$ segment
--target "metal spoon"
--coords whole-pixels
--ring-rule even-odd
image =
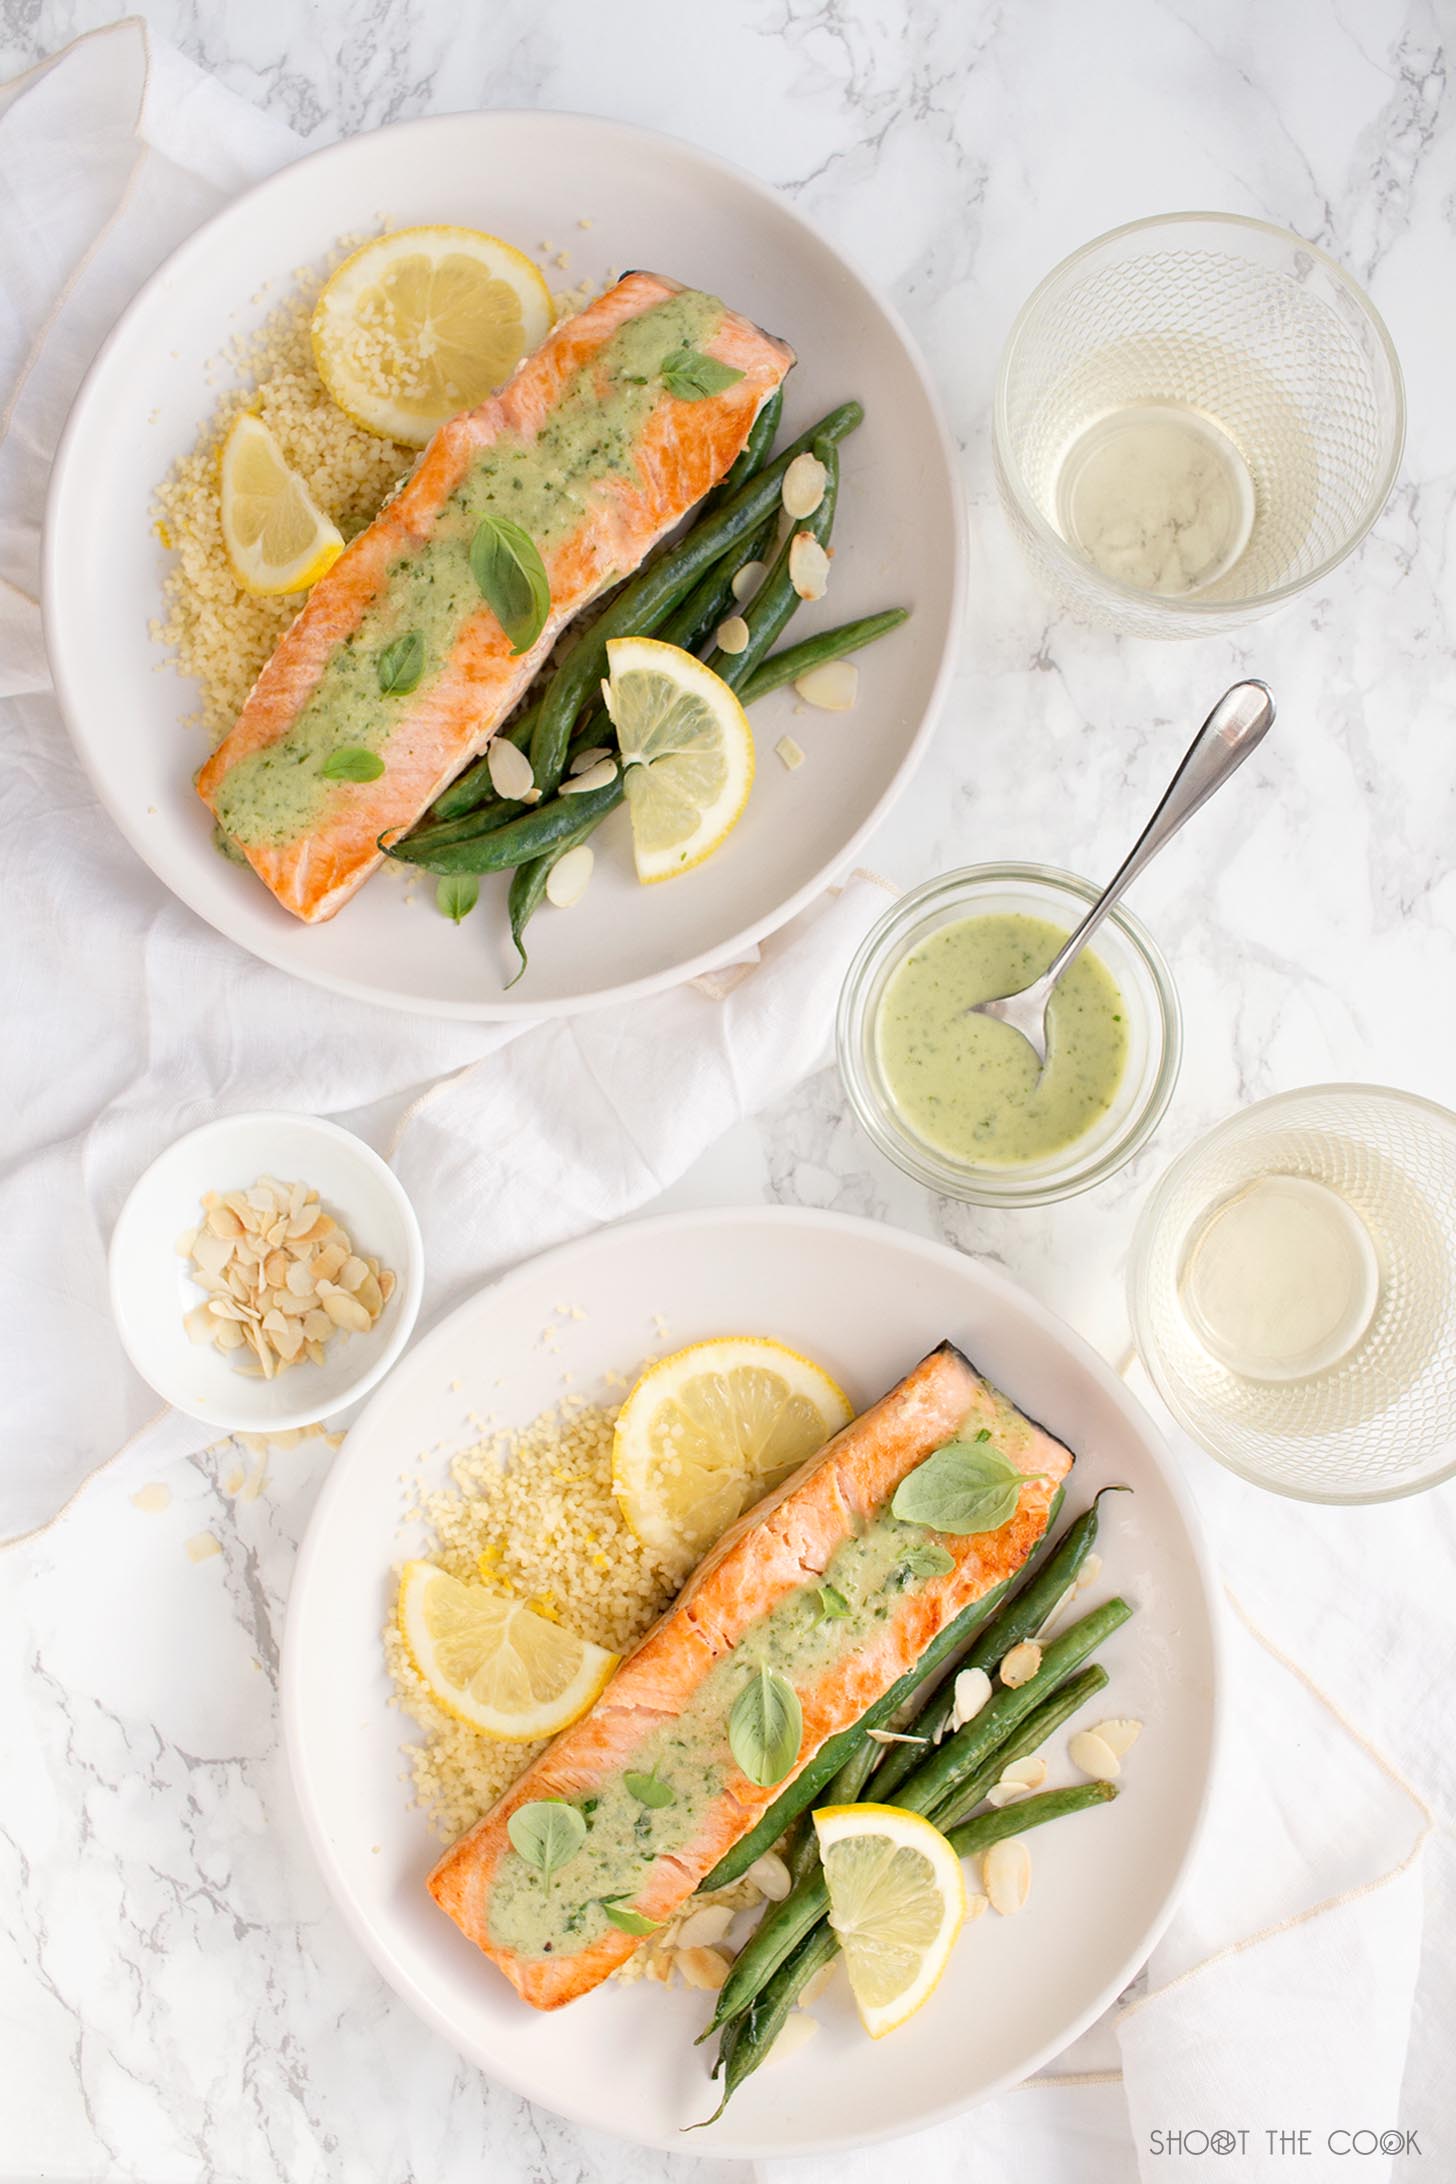
[[[985,1015],[1013,1027],[1031,1046],[1042,1070],[1047,1060],[1047,1012],[1053,989],[1126,889],[1194,812],[1225,784],[1265,735],[1275,719],[1274,699],[1264,682],[1252,679],[1235,684],[1221,697],[1190,746],[1150,821],[1111,882],[1055,957],[1045,974],[1022,990],[975,1004],[966,1012]]]

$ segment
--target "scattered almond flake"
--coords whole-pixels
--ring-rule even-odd
[[[921,1746],[928,1744],[930,1740],[925,1736],[908,1733],[896,1732],[873,1727],[865,1732],[868,1739],[882,1745],[891,1745],[895,1744]]]
[[[802,531],[795,534],[789,550],[789,571],[792,587],[800,600],[813,601],[822,598],[828,589],[829,558],[822,544],[810,532]]]
[[[1005,1784],[1018,1784],[1031,1791],[1039,1789],[1045,1782],[1048,1770],[1046,1760],[1038,1755],[1031,1755],[1008,1764],[1002,1771],[1000,1781]]]
[[[339,1274],[340,1285],[351,1294],[357,1294],[362,1284],[371,1278],[368,1264],[356,1254],[352,1254],[344,1263]]]
[[[1075,1589],[1085,1589],[1095,1582],[1102,1569],[1102,1557],[1094,1552],[1087,1555],[1075,1581]]]
[[[746,603],[758,590],[767,572],[767,563],[758,559],[752,559],[742,564],[731,580],[732,596],[741,604]]]
[[[987,1897],[983,1893],[976,1892],[967,1895],[965,1911],[965,1921],[968,1925],[984,1915],[989,1906]]]
[[[1002,1916],[1011,1916],[1022,1909],[1028,1897],[1031,1875],[1030,1857],[1024,1842],[1018,1837],[1009,1837],[995,1844],[985,1853],[982,1863],[982,1875],[985,1892],[993,1908]]]
[[[1123,1758],[1140,1736],[1143,1725],[1140,1721],[1128,1718],[1113,1718],[1096,1725],[1091,1733],[1097,1736],[1118,1759]]]
[[[677,1926],[675,1940],[678,1948],[710,1947],[722,1941],[730,1929],[735,1914],[731,1907],[719,1904],[709,1904],[688,1913]]]
[[[828,1962],[820,1966],[800,1990],[798,2001],[799,2011],[807,2010],[823,1996],[836,1977],[841,1959],[837,1955]]]
[[[976,1717],[992,1696],[993,1686],[984,1668],[973,1667],[959,1671],[954,1684],[954,1702],[948,1726],[953,1733]]]
[[[782,2029],[773,2041],[765,2058],[763,2067],[770,2067],[791,2060],[820,2029],[819,2021],[802,2009],[795,2009],[788,2017]]]
[[[557,794],[562,796],[591,793],[610,784],[617,777],[617,766],[615,760],[607,757],[582,773],[561,783]]]
[[[1033,1640],[1024,1640],[1010,1649],[1000,1664],[999,1673],[1001,1682],[1008,1688],[1017,1688],[1029,1682],[1041,1668],[1042,1648]]]
[[[346,1291],[338,1288],[331,1288],[323,1300],[323,1308],[335,1325],[350,1333],[367,1333],[372,1323],[365,1307]]]
[[[152,1482],[142,1487],[132,1494],[130,1498],[133,1506],[143,1513],[161,1513],[169,1507],[171,1499],[171,1488],[163,1482]]]
[[[809,669],[795,680],[794,688],[798,696],[816,709],[838,712],[852,710],[857,700],[859,681],[859,668],[851,659],[836,659],[824,662]]]
[[[776,753],[789,771],[797,770],[804,762],[805,754],[801,746],[792,737],[785,735],[778,740],[775,746]]]
[[[572,758],[568,771],[570,776],[575,777],[582,775],[612,755],[611,749],[603,746],[591,746],[578,753]]]
[[[242,1224],[237,1214],[227,1205],[219,1205],[209,1211],[205,1225],[212,1235],[219,1238],[236,1239],[244,1234]]]
[[[522,801],[535,785],[533,770],[528,756],[513,743],[503,737],[495,737],[489,745],[487,752],[487,768],[495,793],[505,800]]]
[[[986,1795],[986,1803],[994,1809],[999,1809],[1019,1801],[1030,1795],[1030,1791],[1027,1786],[1020,1783],[1003,1780],[992,1787]]]
[[[1068,1755],[1073,1764],[1083,1773],[1095,1780],[1112,1781],[1120,1774],[1120,1760],[1117,1753],[1094,1730],[1082,1730],[1072,1737],[1068,1745]]]
[[[676,1955],[676,1966],[686,1985],[699,1990],[716,1991],[725,1983],[730,1967],[730,1960],[720,1951],[707,1947],[678,1948]]]
[[[792,1883],[788,1868],[784,1860],[773,1850],[764,1853],[749,1866],[744,1876],[763,1897],[774,1902],[782,1900],[789,1894]]]
[[[211,1532],[203,1531],[189,1537],[185,1544],[186,1553],[193,1563],[200,1563],[221,1553],[221,1543]]]
[[[715,634],[715,642],[722,652],[732,657],[740,655],[746,650],[750,640],[750,630],[744,617],[735,615],[727,618],[719,625]]]
[[[579,902],[591,879],[594,867],[594,852],[588,843],[580,843],[565,852],[552,868],[547,879],[545,892],[548,900],[557,908],[569,909]]]
[[[1040,1638],[1046,1638],[1056,1629],[1069,1605],[1073,1600],[1078,1588],[1076,1579],[1063,1592],[1039,1627],[1038,1634]]]
[[[827,480],[827,467],[811,452],[805,451],[794,458],[785,471],[781,488],[781,503],[788,516],[797,521],[811,516],[823,501]]]
[[[223,1490],[229,1497],[233,1497],[240,1493],[246,1479],[246,1473],[242,1468],[238,1467],[230,1471],[223,1483]]]
[[[241,1501],[250,1502],[256,1500],[262,1492],[268,1477],[268,1467],[267,1458],[262,1458],[258,1463],[241,1488],[238,1497]]]

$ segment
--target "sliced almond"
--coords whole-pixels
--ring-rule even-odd
[[[304,1330],[302,1324],[296,1320],[285,1320],[281,1330],[273,1332],[272,1341],[281,1359],[290,1363],[298,1357],[304,1342]]]
[[[290,1216],[287,1228],[287,1239],[290,1245],[305,1240],[313,1241],[313,1233],[322,1219],[328,1218],[320,1215],[315,1207],[305,1205],[298,1213]]]
[[[994,1785],[987,1793],[986,1803],[994,1809],[999,1809],[1023,1799],[1030,1795],[1030,1789],[1025,1785],[1004,1780]]]
[[[580,901],[591,879],[594,867],[594,853],[589,844],[580,843],[563,854],[549,873],[546,884],[547,899],[557,908],[568,909]]]
[[[729,1959],[718,1950],[708,1947],[678,1948],[675,1954],[676,1967],[688,1986],[697,1989],[716,1991],[722,1987],[731,1968]]]
[[[533,770],[529,758],[511,742],[497,736],[488,746],[487,767],[492,785],[498,796],[507,800],[522,801],[535,785]]]
[[[983,1916],[989,1907],[988,1898],[981,1892],[968,1893],[965,1910],[965,1921],[968,1925]]]
[[[1031,1869],[1029,1854],[1023,1840],[1012,1836],[992,1845],[983,1858],[982,1873],[985,1892],[993,1908],[1002,1916],[1012,1916],[1023,1908],[1029,1892]]]
[[[613,756],[609,747],[593,746],[581,751],[572,758],[568,771],[569,775],[574,777],[585,773],[605,759]]]
[[[731,580],[731,589],[734,597],[740,604],[745,603],[757,592],[767,572],[767,565],[763,560],[753,559],[741,565]]]
[[[275,1248],[269,1252],[260,1267],[260,1275],[270,1288],[276,1288],[285,1283],[291,1263],[287,1255],[283,1250]]]
[[[377,1276],[383,1302],[387,1303],[392,1295],[396,1286],[396,1277],[392,1272],[386,1269],[381,1271]]]
[[[1029,1682],[1041,1668],[1042,1649],[1035,1641],[1025,1640],[1011,1648],[1001,1662],[999,1669],[1000,1681],[1008,1688],[1017,1688]]]
[[[243,1303],[251,1303],[253,1295],[253,1283],[251,1277],[253,1269],[234,1267],[229,1270],[228,1279],[229,1287],[234,1298]]]
[[[369,1331],[370,1321],[368,1313],[355,1298],[342,1289],[331,1287],[322,1300],[324,1311],[337,1326],[351,1333],[365,1333]]]
[[[827,1990],[834,1980],[839,1966],[838,1956],[821,1965],[800,1990],[797,2004],[801,2011],[810,2008]]]
[[[275,1308],[286,1316],[302,1318],[316,1309],[318,1301],[316,1292],[312,1287],[307,1294],[300,1296],[293,1289],[286,1287],[273,1293]]]
[[[891,1731],[873,1727],[864,1732],[868,1739],[882,1745],[902,1745],[925,1746],[929,1741],[929,1737],[910,1733]]]
[[[718,626],[715,635],[716,646],[726,655],[736,657],[746,650],[750,640],[749,626],[743,617],[735,615],[727,618]]]
[[[827,482],[827,467],[811,452],[805,451],[794,458],[787,468],[782,482],[781,497],[784,510],[792,519],[801,520],[812,515],[822,502]]]
[[[301,1298],[312,1298],[315,1293],[316,1278],[308,1258],[293,1260],[286,1269],[285,1286],[292,1295]]]
[[[1071,1737],[1068,1746],[1068,1755],[1074,1765],[1093,1780],[1112,1781],[1120,1775],[1120,1759],[1099,1734],[1092,1730],[1084,1730]]]
[[[686,1915],[677,1930],[676,1941],[678,1948],[709,1947],[723,1940],[730,1928],[735,1914],[730,1907],[722,1905],[706,1905]]]
[[[231,1239],[206,1232],[198,1236],[193,1249],[194,1262],[206,1273],[221,1276],[228,1267],[233,1256],[233,1243]]]
[[[244,1194],[249,1206],[268,1217],[275,1216],[279,1209],[274,1190],[265,1178]]]
[[[1129,1751],[1142,1732],[1143,1724],[1139,1720],[1127,1718],[1113,1718],[1096,1725],[1093,1732],[1119,1760]]]
[[[802,700],[820,710],[845,711],[853,708],[857,699],[859,683],[859,670],[856,663],[848,659],[837,659],[824,662],[808,670],[794,681],[794,689]]]
[[[221,1321],[216,1324],[216,1331],[213,1338],[216,1349],[225,1353],[234,1351],[243,1347],[247,1339],[242,1323],[229,1321]]]
[[[788,2061],[799,2052],[819,2030],[819,2021],[802,2009],[795,2009],[788,2017],[782,2029],[774,2039],[764,2060],[765,2066],[771,2066]]]
[[[821,599],[827,590],[830,563],[829,557],[821,543],[810,532],[804,531],[794,535],[789,552],[789,571],[792,587],[801,600],[811,601]]]
[[[805,754],[802,748],[794,738],[786,735],[778,740],[775,746],[776,753],[787,770],[795,771],[804,763]]]
[[[992,1684],[984,1668],[974,1667],[960,1671],[955,1680],[953,1709],[950,1719],[950,1728],[954,1732],[976,1717],[992,1696]]]
[[[615,760],[607,757],[582,773],[561,783],[557,794],[563,796],[592,793],[608,785],[617,777],[617,766]]]
[[[304,1336],[311,1344],[327,1341],[332,1334],[334,1324],[325,1310],[315,1304],[310,1307],[301,1323]]]
[[[1087,1555],[1075,1581],[1077,1589],[1085,1589],[1095,1582],[1102,1569],[1102,1557],[1094,1552]]]
[[[383,1308],[384,1298],[380,1283],[374,1274],[368,1271],[355,1293],[359,1302],[362,1304],[372,1321],[378,1317]]]
[[[264,1313],[261,1323],[262,1328],[271,1338],[286,1333],[292,1324],[296,1326],[296,1322],[290,1322],[279,1310],[273,1309]]]
[[[340,1285],[351,1294],[357,1292],[363,1282],[370,1277],[367,1263],[356,1254],[352,1254],[344,1263],[339,1272],[338,1279]]]
[[[251,1310],[230,1296],[219,1294],[210,1298],[205,1309],[218,1320],[251,1321],[255,1315]]]
[[[325,1354],[323,1342],[311,1339],[306,1342],[306,1351],[310,1361],[316,1365],[322,1365],[325,1361]]]
[[[792,1884],[788,1868],[783,1859],[773,1850],[764,1853],[750,1865],[744,1876],[768,1901],[780,1901],[788,1895]]]
[[[212,1341],[219,1322],[206,1303],[194,1308],[185,1315],[183,1324],[191,1342],[199,1345]]]
[[[177,1255],[185,1259],[190,1257],[199,1232],[197,1226],[183,1231],[177,1238],[174,1247]]]
[[[316,1287],[321,1289],[325,1283],[334,1284],[343,1266],[351,1255],[346,1242],[341,1242],[336,1238],[325,1244],[313,1262]]]
[[[219,1205],[208,1213],[206,1227],[214,1237],[235,1239],[243,1234],[242,1224],[235,1212],[227,1205]]]
[[[1014,1784],[1031,1791],[1040,1790],[1047,1777],[1048,1769],[1046,1760],[1038,1755],[1031,1755],[1008,1764],[1002,1771],[1000,1778],[1002,1784]]]

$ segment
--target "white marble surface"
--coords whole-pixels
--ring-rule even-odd
[[[1120,1178],[1085,1198],[1038,1214],[988,1214],[936,1201],[878,1161],[855,1130],[829,1070],[722,1144],[671,1196],[680,1205],[763,1197],[869,1213],[993,1257],[1114,1357],[1127,1341],[1120,1272],[1138,1203],[1170,1155],[1239,1103],[1301,1082],[1368,1077],[1455,1099],[1456,603],[1449,560],[1456,462],[1456,253],[1451,226],[1456,183],[1437,10],[1419,0],[1224,0],[1221,6],[1048,0],[1033,10],[954,0],[907,10],[855,0],[717,0],[708,36],[666,0],[512,0],[485,10],[458,0],[254,0],[244,9],[171,0],[144,10],[155,30],[316,143],[396,118],[481,104],[591,109],[690,136],[775,182],[891,292],[927,349],[960,444],[974,516],[973,590],[965,668],[925,768],[869,859],[905,883],[957,862],[1012,853],[1105,873],[1211,697],[1236,673],[1259,672],[1279,693],[1282,721],[1244,780],[1142,884],[1135,902],[1172,959],[1188,1022],[1184,1077],[1158,1141]],[[179,1465],[165,1515],[141,1516],[126,1498],[136,1479],[102,1480],[43,1541],[0,1559],[0,2177],[277,2178],[726,2178],[721,2165],[628,2152],[530,2109],[471,2072],[387,1995],[335,1917],[301,1838],[279,1746],[273,1684],[292,1556],[327,1457],[319,1448],[280,1453],[255,1500],[229,1498],[230,1450]],[[1124,643],[1054,620],[1012,556],[990,486],[986,411],[997,352],[1011,313],[1039,274],[1084,237],[1151,210],[1216,205],[1289,223],[1331,250],[1372,288],[1406,364],[1412,423],[1402,484],[1359,560],[1273,622],[1195,647]],[[1237,1583],[1241,1531],[1277,1522],[1291,1554],[1326,1553],[1336,1584],[1322,1631],[1282,1630],[1276,1587],[1249,1603],[1288,1645],[1313,1649],[1349,1711],[1428,1786],[1453,1724],[1437,1661],[1450,1659],[1450,1613],[1416,1598],[1387,1658],[1369,1660],[1351,1604],[1366,1588],[1396,1598],[1417,1536],[1456,1549],[1452,1489],[1410,1505],[1343,1516],[1268,1505],[1184,1451],[1217,1548]],[[1433,1940],[1452,1905],[1448,1873],[1429,1873],[1428,1945],[1402,2120],[1433,2130],[1449,2106],[1442,2049],[1456,2023],[1456,1983]],[[9,75],[112,13],[92,0],[2,0],[0,74]],[[182,1542],[210,1528],[222,1556],[194,1566]],[[1416,1691],[1429,1692],[1428,1737],[1409,1727]]]

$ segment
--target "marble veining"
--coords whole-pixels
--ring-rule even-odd
[[[865,858],[906,885],[955,863],[1019,854],[1099,875],[1112,869],[1212,698],[1245,672],[1271,681],[1280,725],[1243,776],[1139,886],[1134,903],[1171,958],[1187,1019],[1184,1076],[1160,1135],[1120,1177],[1087,1197],[1041,1212],[999,1214],[936,1201],[879,1160],[856,1129],[828,1070],[722,1143],[669,1196],[677,1206],[761,1199],[838,1208],[944,1238],[1003,1267],[1116,1361],[1128,1341],[1120,1277],[1138,1204],[1171,1155],[1239,1103],[1303,1082],[1366,1076],[1452,1100],[1456,636],[1448,547],[1456,505],[1452,203],[1456,196],[1439,11],[1426,0],[1233,0],[1213,11],[1174,0],[1049,0],[1035,11],[948,0],[902,11],[861,0],[717,0],[710,69],[687,12],[658,0],[507,0],[487,10],[456,0],[254,0],[246,9],[157,0],[143,11],[154,30],[314,145],[405,116],[486,104],[597,110],[693,138],[776,183],[891,294],[926,350],[960,447],[972,518],[971,607],[961,671],[924,770]],[[425,2177],[727,2183],[728,2164],[633,2151],[533,2109],[471,2070],[385,1990],[332,1908],[305,1844],[279,1741],[275,1675],[292,1559],[330,1452],[318,1442],[276,1453],[255,1495],[226,1490],[255,1461],[227,1445],[173,1468],[166,1512],[137,1512],[134,1475],[102,1478],[58,1529],[0,1561],[0,1716],[9,1728],[0,1824],[0,2177],[285,2180]],[[1194,646],[1128,643],[1056,619],[1014,556],[989,481],[988,406],[999,343],[1028,287],[1068,248],[1121,220],[1195,204],[1253,213],[1300,228],[1373,286],[1407,370],[1412,422],[1402,481],[1360,557],[1274,620]],[[1449,1496],[1371,1514],[1357,1540],[1326,1513],[1260,1503],[1260,1519],[1289,1555],[1314,1539],[1367,1582],[1364,1541],[1390,1573],[1419,1526],[1456,1533]],[[0,0],[0,75],[12,74],[112,15],[102,0]],[[1419,1622],[1407,1657],[1374,1665],[1333,1618],[1324,1673],[1378,1736],[1385,1678],[1423,1677]],[[1441,2027],[1456,2021],[1456,1973],[1428,1964],[1407,2087],[1440,2085]],[[1215,1542],[1235,1550],[1248,1506],[1231,1482],[1183,1450]],[[1277,1611],[1273,1557],[1240,1583]],[[194,1563],[184,1543],[204,1532],[222,1552]]]

